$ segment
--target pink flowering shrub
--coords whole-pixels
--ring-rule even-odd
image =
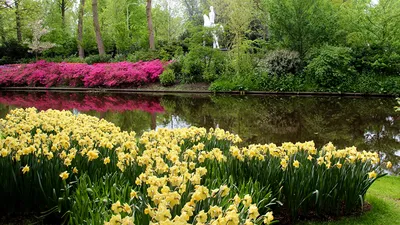
[[[69,110],[76,109],[83,112],[92,111],[104,112],[109,111],[115,111],[119,112],[137,110],[153,113],[158,112],[164,112],[164,108],[162,107],[158,98],[147,98],[143,96],[139,98],[135,98],[118,95],[107,96],[84,94],[78,94],[56,93],[52,92],[44,93],[28,93],[28,94],[20,92],[4,92],[0,94],[0,103],[3,104],[26,108],[30,107],[34,107],[40,110],[54,109],[61,110]]]
[[[11,86],[37,86],[45,87],[64,86],[77,87],[81,86],[88,87],[129,87],[142,85],[156,82],[164,69],[163,63],[159,60],[153,60],[155,61],[130,63],[131,62],[106,63],[102,63],[91,65],[76,63],[56,63],[43,61],[39,61],[35,63],[22,65],[16,65],[0,68],[0,86],[10,87]]]

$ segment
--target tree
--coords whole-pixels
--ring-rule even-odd
[[[342,6],[341,21],[341,27],[347,31],[347,40],[348,44],[353,45],[363,46],[375,44],[385,46],[390,46],[397,42],[400,34],[400,1],[396,0],[380,0],[378,4],[372,5],[370,1],[364,0],[349,0]]]
[[[36,59],[37,59],[37,54],[54,47],[55,45],[54,43],[46,42],[42,42],[41,40],[42,36],[43,36],[49,32],[48,28],[43,26],[43,20],[39,20],[31,24],[33,38],[32,36],[32,42],[27,46],[30,48],[30,52],[35,53]]]
[[[150,50],[155,50],[154,32],[153,27],[152,16],[151,12],[152,6],[152,0],[147,0],[146,10],[147,22],[148,28],[149,42],[149,46]]]
[[[62,28],[65,29],[66,21],[66,11],[69,7],[69,1],[67,0],[58,0],[59,7],[61,12],[62,22]]]
[[[325,43],[329,43],[335,40],[337,25],[337,13],[331,1],[321,0],[267,0],[267,4],[270,17],[269,25],[273,40],[279,43],[284,47],[294,50],[300,53],[302,59],[312,47],[317,47]]]
[[[101,34],[99,22],[98,15],[98,7],[97,0],[92,0],[92,4],[93,22],[96,37],[96,41],[98,49],[99,55],[105,55],[105,50]]]
[[[83,22],[84,10],[85,0],[80,0],[79,8],[78,21],[78,33],[77,37],[78,47],[79,56],[82,60],[84,57],[83,38]]]

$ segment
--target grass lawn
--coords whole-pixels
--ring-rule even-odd
[[[360,216],[356,216],[343,218],[337,221],[317,222],[303,222],[298,225],[306,225],[400,225],[400,176],[386,176],[374,182],[367,194],[366,200],[372,205],[372,209]]]

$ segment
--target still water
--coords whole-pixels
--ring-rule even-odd
[[[84,113],[98,117],[114,123],[123,130],[134,131],[139,135],[146,131],[162,127],[175,128],[194,126],[210,128],[217,127],[236,133],[247,143],[274,143],[278,144],[289,141],[293,142],[313,140],[319,148],[330,141],[339,147],[356,146],[361,150],[376,151],[380,153],[383,160],[391,160],[394,166],[391,172],[400,174],[400,113],[395,113],[394,108],[396,102],[394,98],[303,97],[277,96],[237,96],[215,95],[149,95],[125,93],[120,94],[78,93],[43,92],[0,92],[0,118],[4,118],[11,109],[22,107],[35,107],[42,110],[49,109],[70,110],[76,113]]]

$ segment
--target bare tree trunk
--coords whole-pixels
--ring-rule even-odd
[[[19,43],[22,43],[22,39],[21,24],[21,20],[19,6],[19,0],[15,0],[15,9],[16,21],[16,25],[17,39]]]
[[[64,30],[65,26],[65,18],[66,4],[66,0],[61,0],[60,6],[62,19],[62,27]]]
[[[78,48],[79,56],[82,60],[84,57],[83,38],[83,22],[84,10],[85,0],[80,0],[79,12],[78,19],[78,35],[77,39],[78,43]]]
[[[147,20],[148,27],[149,41],[149,46],[151,50],[155,50],[154,32],[153,30],[152,17],[151,11],[152,7],[152,0],[147,0],[146,10]]]
[[[92,0],[92,7],[93,17],[93,21],[96,37],[97,46],[98,46],[99,55],[105,55],[105,51],[104,46],[101,35],[99,22],[98,17],[97,0]]]
[[[4,30],[4,25],[3,27],[2,21],[4,21],[4,17],[3,19],[2,15],[0,15],[0,34],[2,43],[5,43],[6,39],[5,33],[6,34]]]

